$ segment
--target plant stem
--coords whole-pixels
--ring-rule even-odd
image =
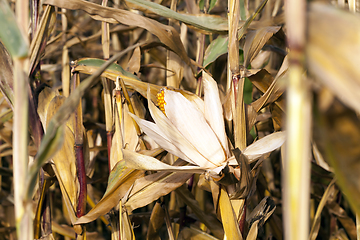
[[[16,57],[14,59],[14,112],[13,135],[13,148],[14,198],[15,213],[17,234],[18,239],[25,240],[33,240],[33,221],[32,217],[33,213],[32,204],[32,199],[26,198],[25,191],[26,182],[28,171],[28,79],[25,73],[26,73],[29,67],[28,56]],[[28,20],[29,2],[25,0],[16,0],[16,16],[19,28],[25,39],[28,39],[27,30],[29,24]]]
[[[33,239],[33,234],[32,203],[31,199],[27,199],[25,195],[26,178],[28,171],[28,91],[27,87],[28,85],[24,70],[28,64],[27,63],[27,59],[14,59],[14,99],[16,99],[14,103],[14,113],[13,136],[13,144],[14,188],[14,201],[18,240],[19,239]]]
[[[77,173],[79,184],[79,193],[77,207],[77,217],[81,217],[81,216],[85,215],[86,209],[87,189],[86,176],[86,172],[83,154],[83,123],[82,108],[81,99],[75,112],[74,136],[75,140],[75,155],[76,159]],[[80,82],[79,73],[74,71],[73,76],[73,91],[79,86]]]
[[[306,18],[306,1],[302,0],[288,0],[285,5],[285,15],[287,27],[287,36],[289,51],[289,75],[287,89],[287,95],[286,124],[287,136],[283,177],[284,190],[283,193],[284,205],[283,210],[285,239],[304,240],[308,238],[309,228],[310,170],[310,145],[311,111],[311,98],[304,68],[304,59]]]

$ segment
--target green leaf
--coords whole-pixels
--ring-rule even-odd
[[[129,72],[125,71],[121,66],[115,63],[113,63],[103,72],[115,72],[115,73],[123,78],[136,80],[141,81],[138,77],[134,75]],[[95,67],[99,68],[100,66],[106,62],[106,61],[102,59],[92,58],[85,58],[78,60],[77,63],[80,66],[84,66]]]
[[[209,7],[209,11],[208,9],[209,12],[215,7],[217,0],[210,0]]]
[[[222,55],[227,53],[228,45],[228,37],[226,36],[219,36],[213,41],[212,41],[210,45],[206,48],[204,59],[203,66],[206,67],[213,62],[219,57]]]
[[[244,103],[249,104],[251,104],[252,100],[252,91],[253,87],[251,81],[247,78],[245,78],[244,89],[243,88],[244,94]]]
[[[136,90],[146,98],[147,96],[147,89],[149,85],[150,87],[151,95],[151,99],[156,103],[156,96],[162,87],[154,84],[150,84],[142,81],[134,75],[124,70],[120,65],[113,63],[100,75],[116,82],[116,77],[121,77],[124,81],[125,85],[131,89]],[[74,70],[83,73],[87,74],[91,74],[98,70],[106,61],[101,59],[91,58],[85,58],[77,61],[77,65]]]
[[[28,52],[29,44],[22,34],[19,28],[15,17],[12,11],[9,6],[7,1],[3,0],[0,0],[0,39],[3,44],[13,57],[23,57],[27,56]]]
[[[126,0],[129,2],[164,17],[178,20],[187,24],[206,31],[213,32],[221,32],[225,33],[227,31],[228,27],[227,19],[220,17],[212,15],[204,15],[198,16],[185,14],[181,14],[166,7],[156,3],[150,1],[140,0]]]

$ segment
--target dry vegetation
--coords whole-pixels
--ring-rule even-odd
[[[182,0],[112,0],[43,0],[0,0],[0,209],[0,239],[205,239],[359,239],[360,233],[356,215],[360,213],[360,16],[357,12],[359,3],[353,0],[324,1],[278,0]]]

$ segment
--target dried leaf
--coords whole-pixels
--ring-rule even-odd
[[[136,181],[124,205],[130,211],[135,209],[146,205],[152,202],[160,197],[165,195],[179,187],[184,183],[191,177],[192,173],[176,173],[161,172],[149,175],[148,175],[141,178]],[[176,166],[183,165],[185,161],[178,160],[172,165]]]
[[[142,16],[138,14],[120,9],[113,8],[101,6],[97,4],[82,0],[73,0],[70,2],[66,2],[59,0],[46,0],[44,3],[67,9],[74,10],[80,9],[85,11],[91,15],[98,15],[109,18],[113,18],[123,24],[131,26],[137,26],[145,29],[157,36],[160,40],[162,42],[181,57],[188,65],[190,65],[190,61],[184,48],[179,35],[177,31],[172,27],[164,25],[156,21]]]
[[[246,239],[249,240],[253,239],[257,239],[258,233],[258,229],[262,227],[267,219],[272,215],[276,208],[275,203],[270,197],[265,197],[255,208],[247,217],[247,221],[251,226],[248,235]]]
[[[11,57],[7,50],[6,50],[4,46],[0,41],[0,67],[1,65],[0,72],[0,89],[7,102],[8,102],[11,108],[12,108],[14,103],[13,88],[13,81],[12,62]]]
[[[254,31],[249,31],[246,36],[245,43],[243,48],[244,54],[244,67],[248,68],[248,66],[257,55],[266,43],[281,27],[275,26],[269,26],[267,27],[263,27]]]
[[[143,173],[140,171],[127,168],[124,161],[119,161],[112,170],[110,174],[108,182],[108,186],[104,195],[101,200],[97,203],[95,207],[88,212],[88,213],[77,220],[75,224],[82,224],[87,223],[93,221],[98,218],[98,217],[107,213],[114,207],[118,204],[122,197],[124,197],[136,179],[138,179]]]
[[[216,217],[216,216],[201,210],[199,203],[197,202],[195,198],[184,185],[175,190],[177,195],[182,199],[187,206],[189,206],[202,223],[204,223],[207,227],[217,238],[222,239],[224,235],[223,227]]]
[[[53,29],[54,24],[56,19],[56,15],[53,6],[47,5],[45,8],[43,15],[41,19],[37,30],[34,37],[33,38],[30,47],[30,62],[29,73],[33,72],[34,68],[38,63],[40,60],[40,58],[43,53],[45,49],[47,39]]]
[[[234,239],[243,240],[242,235],[240,231],[238,222],[231,203],[229,198],[227,192],[223,186],[222,185],[219,200],[219,207],[221,215],[222,222],[225,233],[227,239]]]
[[[149,230],[148,228],[146,239],[149,240],[161,240],[160,236],[159,235],[159,231],[164,222],[164,218],[165,214],[161,205],[159,202],[156,202],[156,203],[152,210],[149,222]]]
[[[140,69],[141,61],[141,52],[140,47],[136,47],[138,48],[135,48],[133,53],[132,56],[128,62],[127,68],[126,70],[131,73],[138,73]]]
[[[122,150],[125,162],[127,167],[140,170],[161,171],[185,172],[196,173],[204,173],[205,171],[203,168],[195,166],[174,166],[166,164],[152,157],[136,153],[136,152],[131,151],[124,149]]]
[[[68,126],[64,126],[64,141],[59,150],[52,158],[54,165],[56,176],[63,185],[63,190],[67,192],[62,194],[70,198],[73,207],[76,208],[77,202],[78,186],[77,181],[78,183],[77,175],[75,154],[74,149],[75,143],[74,134],[72,130]],[[50,102],[48,107],[46,111],[47,114],[46,119],[50,120],[56,113],[65,100],[65,97],[61,96],[55,96]],[[69,119],[68,125],[73,123],[73,119]],[[45,123],[44,124],[44,128],[46,128]]]
[[[320,201],[316,211],[315,217],[314,217],[311,229],[309,236],[309,240],[316,239],[318,232],[320,228],[321,218],[321,213],[323,209],[326,205],[327,201],[328,201],[329,197],[335,193],[335,189],[334,185],[335,183],[335,179],[333,179],[326,189]]]
[[[180,232],[178,238],[178,240],[218,240],[221,238],[216,238],[210,235],[205,232],[201,231],[201,230],[196,228],[192,228],[184,227]]]
[[[122,211],[121,221],[122,225],[120,228],[121,238],[122,239],[136,240],[135,239],[135,235],[133,229],[133,227],[128,214],[127,211]]]
[[[53,98],[55,98],[55,96],[59,95],[58,92],[48,87],[45,87],[40,93],[38,97],[38,107],[37,111],[40,119],[43,124],[44,124],[46,130],[47,123],[48,125],[47,116],[47,111],[50,103]]]
[[[103,72],[101,76],[105,77],[114,81],[116,81],[116,79],[119,75],[123,79],[126,86],[132,89],[137,91],[145,97],[147,97],[147,89],[150,85],[151,97],[153,102],[157,102],[156,97],[157,93],[161,90],[161,86],[150,84],[143,82],[138,78],[134,75],[124,70],[120,65],[113,63]],[[77,61],[77,65],[74,70],[81,72],[81,73],[92,74],[100,68],[100,66],[107,61],[100,59],[84,58],[86,59],[81,59]]]
[[[287,72],[287,62],[285,60],[282,66],[286,67],[283,71],[282,74],[278,74],[274,79],[265,69],[260,70],[260,71],[253,75],[249,76],[249,78],[252,82],[260,91],[264,93],[261,97],[252,103],[251,104],[257,113],[264,107],[268,104],[274,102],[280,109],[284,111],[285,107],[284,99],[278,99],[282,94],[284,90],[278,82],[280,78],[284,77]]]
[[[251,226],[247,236],[246,239],[247,240],[253,240],[257,239],[258,233],[258,225],[260,221],[261,220],[256,220]]]
[[[268,135],[265,137],[255,142],[247,147],[243,152],[244,155],[248,158],[250,163],[259,158],[263,155],[269,153],[282,146],[285,141],[285,133],[284,131],[282,132],[278,132]]]
[[[94,74],[89,77],[81,82],[81,83],[71,94],[64,102],[49,123],[47,123],[47,131],[43,138],[33,165],[31,166],[28,183],[29,183],[28,191],[26,195],[31,198],[38,172],[40,168],[58,149],[59,141],[64,139],[61,138],[62,130],[63,132],[62,126],[69,118],[73,112],[77,109],[79,102],[84,93],[88,89],[96,82],[98,78],[104,70],[108,67],[116,60],[129,51],[138,46],[139,45],[135,45],[128,48],[121,52],[116,54],[99,68]]]

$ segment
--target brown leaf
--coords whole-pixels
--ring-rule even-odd
[[[164,218],[165,214],[159,202],[156,202],[156,203],[152,210],[149,222],[149,228],[148,230],[146,239],[149,240],[161,240],[160,236],[159,235],[159,231],[164,222]]]
[[[119,161],[113,169],[110,174],[108,186],[106,191],[104,195],[101,200],[97,203],[95,207],[88,212],[88,213],[77,220],[76,224],[81,224],[90,222],[98,218],[98,217],[107,213],[114,207],[118,204],[122,197],[124,197],[129,189],[137,178],[142,175],[142,172],[137,170],[129,169],[126,167],[124,161]]]
[[[5,48],[1,42],[0,43],[0,89],[5,98],[11,107],[13,106],[13,102],[14,98],[13,93],[13,79],[12,64],[12,60],[10,55]]]
[[[268,27],[263,27],[254,31],[249,31],[246,36],[244,47],[243,49],[244,53],[244,67],[247,67],[257,55],[266,43],[281,27],[277,26],[266,26]]]
[[[74,149],[75,142],[74,138],[74,134],[71,127],[65,125],[64,130],[64,141],[62,146],[52,159],[54,164],[53,166],[57,177],[59,181],[62,181],[66,193],[63,192],[64,197],[68,196],[74,208],[76,207],[77,195],[78,191],[77,186],[77,178],[76,163]],[[55,96],[50,102],[46,111],[46,125],[56,113],[65,100],[65,97],[61,96]],[[67,124],[71,126],[73,124],[73,120],[71,117]],[[45,128],[46,128],[45,123],[43,123]]]
[[[142,207],[152,202],[160,197],[165,195],[179,187],[184,183],[191,177],[192,173],[178,173],[158,172],[160,173],[151,174],[138,179],[135,183],[124,205],[130,211],[131,211],[137,208]],[[172,166],[177,166],[181,165],[185,162],[179,159]]]
[[[220,190],[219,204],[219,208],[224,229],[225,233],[227,239],[234,239],[243,240],[242,235],[240,231],[238,222],[231,203],[227,192],[223,186],[222,186]]]
[[[183,185],[184,186],[182,186],[175,190],[177,195],[182,199],[187,206],[189,206],[202,223],[204,223],[209,229],[217,238],[222,239],[224,235],[223,227],[216,217],[216,216],[201,210],[199,203],[197,202],[195,198],[189,190]]]
[[[119,22],[126,25],[133,26],[137,26],[145,29],[157,36],[160,40],[162,42],[181,57],[183,61],[190,65],[190,61],[184,48],[179,35],[176,30],[172,27],[162,24],[156,21],[142,16],[133,12],[124,10],[101,6],[97,4],[82,0],[74,0],[65,2],[61,0],[46,0],[43,4],[48,4],[62,8],[73,10],[82,10],[86,11],[89,15],[98,15],[102,17],[111,18],[115,19]]]
[[[178,238],[178,240],[217,240],[220,238],[216,238],[211,235],[196,228],[192,228],[184,227],[180,232]]]
[[[136,47],[138,48],[135,48],[133,53],[129,61],[128,62],[126,70],[127,71],[131,73],[138,73],[140,69],[141,61],[141,54],[140,47]]]

